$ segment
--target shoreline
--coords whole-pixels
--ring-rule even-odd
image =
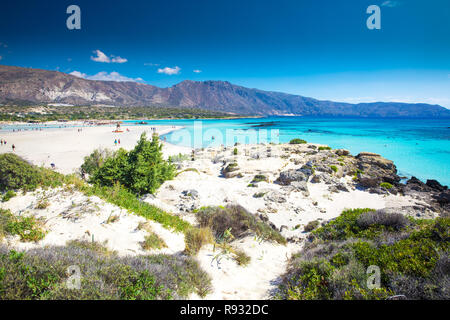
[[[7,126],[22,126],[21,131],[17,131],[13,132],[9,130],[7,131],[0,125],[0,138],[7,137],[14,133],[16,134],[33,133],[53,133],[58,131],[66,132],[76,128],[86,129],[97,128],[113,128],[118,122],[124,127],[128,127],[129,129],[146,131],[152,127],[161,128],[166,128],[162,131],[157,132],[161,137],[168,134],[185,128],[185,126],[176,126],[170,130],[166,130],[167,127],[173,127],[169,124],[159,124],[155,125],[149,124],[139,124],[135,122],[130,125],[125,121],[130,121],[128,120],[109,120],[111,121],[96,120],[82,121],[76,120],[64,122],[58,121],[50,121],[37,124],[38,123],[16,122],[8,122]],[[207,146],[203,147],[195,148],[191,146],[180,145],[165,141],[164,144],[170,146],[171,151],[169,155],[173,155],[173,150],[178,149],[182,153],[189,153],[193,150],[197,150],[212,148]],[[399,174],[403,176],[402,181],[403,185],[410,178],[415,177],[414,173],[405,172],[405,170],[399,169]],[[0,153],[4,153],[6,147],[2,146]],[[427,178],[422,177],[423,181],[429,180],[433,180],[433,178]],[[326,144],[311,142],[312,144],[319,145],[324,145]],[[28,159],[33,159],[33,156],[24,155]],[[156,121],[160,120],[164,121],[164,119],[150,120],[146,121]],[[45,126],[43,128],[35,129],[41,125]],[[217,120],[226,120],[219,118],[211,118]],[[438,177],[434,180],[441,181]],[[133,148],[130,144],[127,148]],[[184,119],[187,120],[196,120],[194,119]],[[170,121],[175,119],[166,119]],[[139,120],[129,120],[131,121],[137,121]],[[245,144],[248,146],[251,144]],[[114,146],[109,147],[114,148]],[[43,163],[38,163],[39,165]]]
[[[7,145],[0,145],[0,153],[5,153],[12,152],[11,146],[14,144],[16,148],[14,152],[26,160],[36,165],[50,168],[52,163],[55,165],[57,171],[64,174],[69,174],[77,171],[83,162],[85,157],[92,153],[96,149],[101,148],[115,150],[122,148],[129,150],[133,149],[142,133],[146,132],[149,139],[153,132],[150,128],[155,127],[158,135],[163,135],[176,130],[182,129],[182,126],[131,126],[119,133],[114,132],[115,124],[108,125],[76,127],[72,126],[60,128],[49,128],[41,131],[37,130],[7,131],[1,132],[1,139],[7,141]],[[181,153],[190,153],[191,149],[186,147],[170,144],[161,140],[165,146],[165,157]]]

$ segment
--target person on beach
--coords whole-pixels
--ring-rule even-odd
[[[114,142],[115,145],[117,145],[117,139],[115,139]]]
[[[12,144],[12,149],[14,153],[15,151],[15,146],[16,145]]]
[[[120,146],[121,141],[120,143],[120,139],[118,139],[118,143]]]

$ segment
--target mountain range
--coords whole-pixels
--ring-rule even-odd
[[[123,82],[88,80],[64,73],[55,71],[0,65],[0,104],[60,104],[83,105],[144,106],[175,107],[197,108],[243,115],[293,115],[385,117],[450,117],[450,110],[438,105],[389,102],[362,103],[356,104],[319,100],[303,96],[248,88],[232,84],[226,81],[196,81],[186,80],[166,89],[155,86],[136,82]]]

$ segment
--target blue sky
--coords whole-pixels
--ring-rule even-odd
[[[450,2],[446,0],[328,0],[279,0],[275,1],[253,0],[207,0],[83,1],[77,0],[29,1],[15,0],[2,3],[0,8],[0,64],[57,70],[92,79],[133,80],[163,87],[170,86],[184,80],[225,80],[244,86],[303,95],[321,99],[354,102],[387,101],[422,102],[437,104],[450,108]],[[81,7],[81,30],[68,30],[66,26],[66,9],[71,3]],[[381,30],[370,30],[366,27],[367,7],[374,4],[381,8]]]

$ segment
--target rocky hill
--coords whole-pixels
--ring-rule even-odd
[[[450,110],[437,105],[382,102],[353,104],[328,101],[323,101],[297,95],[253,89],[235,85],[225,81],[193,81],[187,80],[168,88],[161,88],[151,85],[134,82],[121,82],[88,80],[60,72],[10,66],[0,66],[0,103],[7,104],[32,104],[61,103],[77,105],[89,105],[102,104],[122,106],[151,106],[191,108],[196,108],[240,114],[255,115],[303,115],[336,116],[391,117],[450,117]]]

